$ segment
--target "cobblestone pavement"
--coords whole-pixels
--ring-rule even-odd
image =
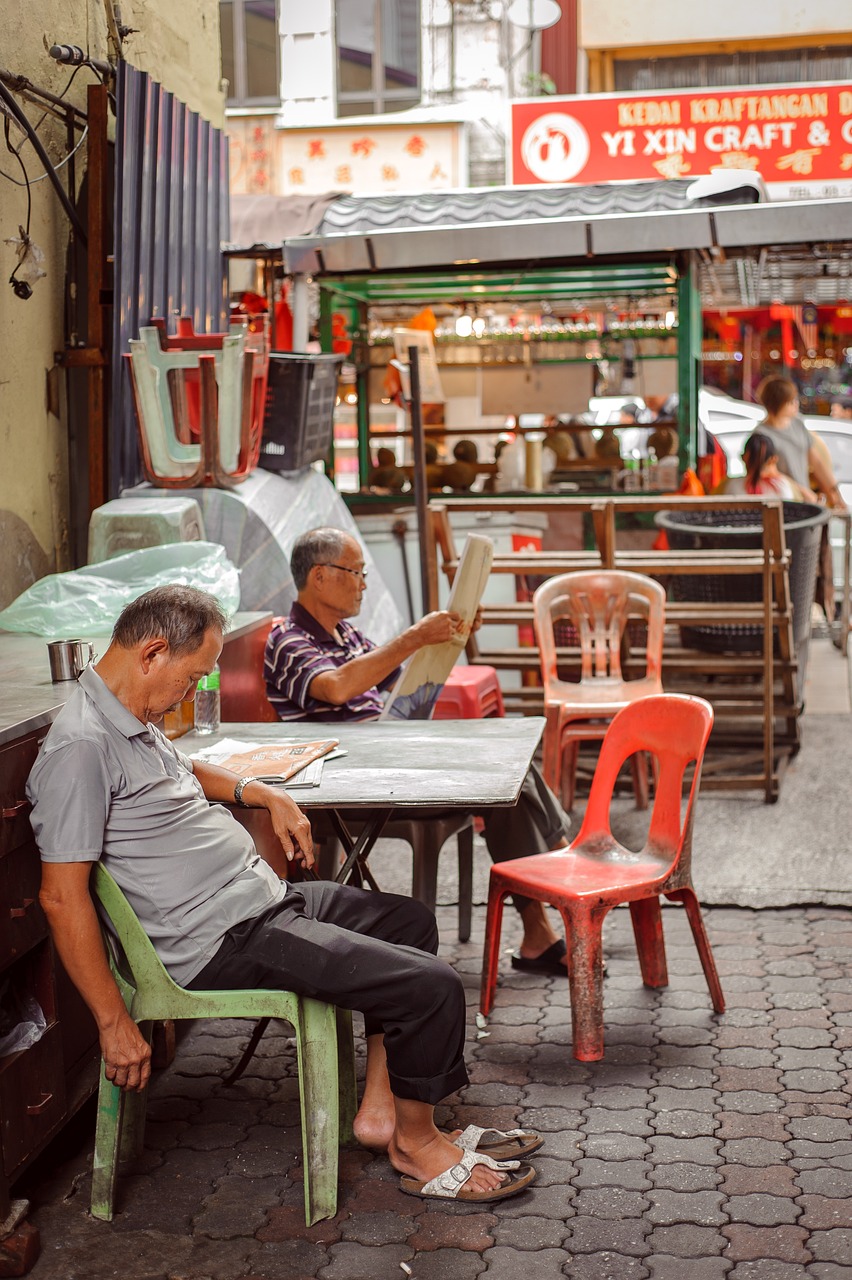
[[[495,1009],[485,1036],[475,1028],[484,911],[477,909],[471,943],[454,943],[455,911],[439,907],[444,953],[464,976],[469,994],[469,1085],[439,1110],[442,1124],[534,1125],[546,1135],[534,1188],[497,1206],[441,1207],[402,1195],[387,1159],[357,1148],[342,1152],[339,1213],[307,1230],[302,1209],[301,1156],[293,1045],[282,1029],[268,1033],[245,1077],[229,1091],[219,1081],[247,1039],[244,1023],[199,1023],[182,1042],[174,1063],[152,1086],[145,1156],[120,1184],[119,1213],[110,1226],[88,1217],[92,1119],[88,1112],[79,1150],[41,1163],[21,1190],[32,1198],[44,1248],[33,1280],[403,1280],[461,1280],[484,1275],[490,1280],[641,1280],[795,1280],[831,1280],[852,1274],[852,918],[843,909],[709,910],[706,917],[729,1006],[726,1015],[715,1017],[682,910],[664,910],[671,986],[660,992],[642,987],[626,910],[612,912],[606,932],[606,1056],[600,1064],[578,1064],[571,1056],[567,981],[514,973],[505,960]],[[516,922],[507,920],[503,941],[510,946]]]

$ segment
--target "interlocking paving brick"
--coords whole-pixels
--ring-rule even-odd
[[[780,1091],[779,1070],[772,1068],[764,1067],[740,1068],[720,1065],[718,1071],[717,1089],[726,1093],[734,1093],[742,1091],[750,1091],[771,1093]]]
[[[675,1088],[661,1086],[652,1090],[651,1109],[655,1111],[668,1111],[715,1112],[718,1104],[718,1095],[714,1088]]]
[[[800,1264],[783,1262],[777,1259],[760,1259],[751,1261],[741,1261],[734,1266],[733,1270],[729,1272],[727,1280],[804,1280],[812,1274],[811,1269]]]
[[[781,1006],[774,1009],[771,1016],[771,1023],[774,1028],[782,1028],[800,1027],[818,1029],[826,1029],[831,1027],[831,1021],[827,1012],[821,1007],[808,1008],[804,1010],[788,1008]]]
[[[510,1127],[531,1128],[548,1135],[565,1134],[572,1134],[572,1142],[583,1121],[582,1112],[554,1107],[532,1108],[525,1107],[518,1113],[518,1124]],[[550,1143],[552,1137],[548,1137],[546,1142]]]
[[[485,1273],[486,1265],[479,1254],[455,1249],[448,1248],[437,1251],[416,1254],[409,1265],[416,1280],[446,1280],[449,1276],[454,1280],[472,1280]],[[396,1272],[389,1270],[381,1276],[369,1277],[369,1280],[384,1280],[385,1275],[396,1280],[403,1280],[404,1273],[398,1268]]]
[[[644,1216],[649,1205],[649,1193],[645,1194],[618,1187],[583,1188],[578,1194],[573,1205],[576,1215],[613,1219]]]
[[[643,1162],[635,1160],[607,1161],[592,1158],[585,1159],[579,1167],[579,1171],[573,1182],[576,1188],[608,1186],[625,1188],[631,1190],[645,1190],[651,1186],[648,1175],[649,1167]]]
[[[682,1192],[714,1191],[721,1181],[718,1171],[713,1166],[682,1163],[665,1163],[653,1166],[651,1173],[651,1178],[656,1188]]]
[[[720,1229],[730,1242],[725,1254],[735,1260],[761,1260],[772,1259],[803,1264],[811,1261],[811,1255],[805,1244],[808,1234],[804,1228],[788,1225],[761,1227],[736,1223],[732,1223]]]
[[[795,1197],[800,1191],[796,1178],[796,1171],[786,1165],[771,1165],[761,1168],[738,1165],[723,1165],[720,1171],[723,1179],[720,1189],[731,1196],[761,1193],[782,1197],[786,1196]]]
[[[750,1028],[722,1025],[715,1039],[715,1044],[719,1050],[738,1047],[774,1048],[775,1042],[771,1027]]]
[[[732,1264],[730,1260],[720,1257],[694,1259],[690,1261],[688,1271],[688,1280],[724,1280],[729,1275]],[[663,1255],[656,1255],[645,1260],[650,1272],[650,1280],[686,1280],[683,1258]]]
[[[683,1110],[655,1112],[655,1128],[658,1134],[686,1138],[695,1138],[712,1135],[718,1126],[714,1113]]]
[[[849,1280],[850,1267],[842,1264],[837,1264],[830,1262],[817,1262],[811,1264],[807,1270],[807,1276],[819,1280]]]
[[[341,1223],[340,1238],[346,1241],[354,1241],[366,1246],[379,1246],[396,1243],[405,1243],[414,1229],[415,1223],[413,1216],[407,1217],[387,1210],[373,1213],[359,1212]],[[417,1206],[412,1199],[412,1214]]]
[[[631,1135],[614,1132],[587,1135],[583,1142],[583,1149],[586,1156],[607,1160],[630,1159],[643,1159],[649,1150],[649,1145],[646,1139]]]
[[[813,1141],[806,1139],[795,1139],[789,1144],[794,1156],[804,1158],[813,1158],[827,1164],[833,1164],[852,1154],[852,1141],[846,1140],[827,1142]]]
[[[588,1134],[613,1131],[617,1128],[619,1132],[636,1136],[650,1136],[653,1132],[647,1112],[643,1109],[629,1109],[610,1112],[600,1107],[593,1107],[586,1112],[583,1119],[584,1128]]]
[[[633,1088],[626,1086],[605,1086],[590,1089],[587,1095],[587,1105],[605,1108],[611,1111],[625,1109],[646,1108],[651,1101],[652,1096],[650,1090]]]
[[[499,1215],[501,1219],[513,1217],[544,1216],[564,1221],[573,1216],[575,1203],[579,1192],[571,1183],[544,1185],[536,1181],[532,1194],[515,1196],[499,1203]]]
[[[545,1085],[534,1083],[523,1089],[520,1095],[516,1088],[511,1092],[516,1105],[520,1105],[527,1109],[534,1107],[581,1110],[586,1106],[589,1092],[588,1086],[574,1085]]]
[[[572,1253],[596,1253],[604,1250],[621,1255],[643,1257],[650,1252],[645,1240],[651,1225],[640,1217],[614,1221],[579,1215],[569,1220],[570,1234],[565,1247]]]
[[[703,1259],[717,1255],[721,1255],[727,1243],[726,1239],[713,1227],[698,1227],[693,1224],[678,1224],[676,1225],[655,1227],[648,1239],[652,1256],[663,1255],[671,1255],[688,1259]],[[691,1274],[685,1267],[684,1280]]]
[[[465,1214],[448,1213],[437,1208],[419,1214],[414,1224],[415,1230],[409,1229],[408,1242],[414,1250],[420,1252],[447,1249],[469,1250],[480,1252],[494,1245],[495,1228],[500,1220],[492,1212],[473,1212]],[[418,1212],[416,1204],[413,1211]]]
[[[804,1048],[780,1046],[777,1051],[776,1055],[779,1067],[786,1071],[794,1070],[807,1067],[833,1072],[842,1069],[843,1065],[840,1054],[830,1048]]]
[[[757,1193],[749,1195],[730,1196],[726,1203],[727,1212],[733,1221],[760,1226],[769,1226],[785,1223],[796,1223],[800,1220],[801,1208],[790,1198]]]
[[[835,1168],[816,1168],[809,1170],[804,1170],[799,1172],[796,1179],[803,1193],[821,1195],[833,1198],[852,1197],[852,1171],[842,1170]]]
[[[265,1225],[255,1233],[255,1237],[259,1242],[269,1243],[288,1242],[298,1238],[320,1244],[336,1243],[341,1237],[341,1217],[339,1213],[335,1218],[322,1220],[310,1227],[306,1227],[303,1200],[298,1203],[269,1208]]]
[[[710,1067],[703,1068],[682,1066],[657,1067],[655,1082],[658,1088],[667,1088],[683,1090],[708,1089],[715,1089],[715,1070]]]
[[[720,1048],[718,1054],[718,1063],[720,1068],[774,1068],[776,1061],[777,1046],[758,1048],[743,1045],[732,1048]]]
[[[646,1280],[649,1275],[647,1264],[649,1260],[617,1254],[607,1251],[596,1253],[578,1255],[567,1267],[564,1273],[570,1280]]]
[[[279,1243],[260,1244],[251,1251],[250,1258],[251,1271],[245,1280],[299,1280],[319,1274],[328,1260],[328,1255],[325,1247],[297,1237],[289,1240],[284,1250]],[[195,1270],[174,1272],[191,1280],[197,1280]]]
[[[798,1202],[803,1211],[800,1221],[800,1225],[813,1229],[829,1230],[835,1228],[852,1229],[852,1200],[814,1195],[803,1195]],[[850,1254],[850,1263],[852,1263],[852,1254]]]
[[[578,1167],[569,1161],[536,1154],[533,1159],[536,1175],[535,1186],[563,1185],[573,1181]]]
[[[781,1084],[786,1091],[798,1091],[808,1093],[823,1093],[835,1091],[843,1082],[838,1073],[825,1070],[811,1069],[788,1070],[781,1074]]]
[[[719,1116],[720,1124],[715,1136],[725,1140],[752,1137],[758,1137],[773,1141],[785,1142],[789,1137],[784,1114],[777,1112],[770,1112],[761,1114],[724,1111]]]
[[[193,1217],[194,1229],[215,1239],[224,1239],[252,1235],[264,1226],[268,1209],[278,1205],[283,1178],[247,1178],[236,1176],[226,1176],[221,1180],[212,1194],[206,1197],[203,1209]]]
[[[721,1149],[721,1153],[726,1162],[761,1167],[789,1159],[790,1153],[783,1143],[770,1141],[760,1138],[745,1138],[726,1141]]]
[[[723,1160],[719,1152],[721,1144],[716,1138],[708,1137],[693,1139],[686,1139],[665,1135],[658,1135],[650,1139],[651,1152],[648,1159],[655,1163],[668,1163],[679,1162],[713,1166],[722,1164]]]
[[[347,1241],[332,1245],[328,1250],[328,1263],[316,1274],[323,1280],[354,1280],[361,1277],[387,1277],[401,1275],[400,1263],[404,1261],[410,1264],[414,1253],[408,1245],[394,1244],[379,1246],[367,1246]]]
[[[542,1249],[538,1251],[529,1251],[521,1255],[512,1250],[494,1248],[485,1251],[482,1257],[487,1266],[487,1280],[518,1280],[519,1270],[522,1264],[524,1280],[555,1280],[563,1275],[563,1269],[568,1261],[570,1255],[562,1249]],[[455,1275],[452,1271],[447,1271],[438,1280]],[[340,1280],[353,1280],[352,1274],[346,1278],[341,1275]]]
[[[832,1036],[827,1028],[820,1028],[793,1026],[794,1027],[779,1028],[775,1033],[775,1039],[779,1045],[798,1047],[803,1049],[827,1046],[832,1046]]]
[[[830,1142],[852,1138],[852,1120],[845,1118],[833,1118],[826,1115],[806,1115],[792,1118],[787,1123],[792,1138],[824,1142]]]
[[[493,1231],[493,1243],[497,1246],[517,1249],[525,1251],[543,1249],[557,1249],[563,1247],[563,1243],[569,1234],[569,1226],[562,1222],[543,1217],[526,1216],[518,1219],[498,1219]],[[523,1267],[523,1259],[518,1261]]]
[[[685,1192],[655,1188],[650,1194],[651,1204],[647,1217],[649,1221],[657,1225],[667,1225],[681,1223],[693,1223],[703,1226],[714,1226],[727,1222],[727,1215],[723,1209],[724,1195],[715,1191]]]
[[[711,1046],[686,1047],[667,1043],[660,1043],[654,1053],[654,1059],[658,1067],[658,1079],[660,1083],[675,1083],[662,1080],[659,1073],[664,1069],[679,1069],[689,1073],[697,1069],[713,1070],[717,1057],[715,1049]]]
[[[828,1261],[848,1265],[852,1254],[852,1229],[839,1228],[823,1231],[813,1231],[810,1236],[808,1245],[815,1260],[820,1261]]]

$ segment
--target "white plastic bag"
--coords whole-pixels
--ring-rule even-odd
[[[206,542],[181,542],[136,551],[62,574],[49,575],[35,583],[0,613],[0,629],[49,637],[105,635],[109,633],[123,607],[153,587],[176,584],[195,586],[215,596],[228,614],[235,612],[240,602],[239,572],[229,559],[221,546]]]

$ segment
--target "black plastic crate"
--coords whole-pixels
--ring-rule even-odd
[[[333,439],[333,420],[339,373],[343,360],[343,355],[326,354],[271,353],[267,397],[259,464],[266,470],[281,472],[293,472],[327,456]]]

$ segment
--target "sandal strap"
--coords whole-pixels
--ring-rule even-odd
[[[519,1161],[507,1161],[498,1163],[486,1155],[472,1151],[464,1151],[460,1161],[449,1169],[427,1182],[421,1189],[421,1194],[447,1198],[457,1198],[460,1190],[469,1179],[476,1165],[483,1165],[502,1172],[519,1167]]]
[[[513,1129],[505,1132],[494,1128],[484,1128],[471,1124],[454,1140],[454,1144],[465,1151],[476,1151],[483,1138],[491,1142],[499,1142],[515,1138],[522,1138],[530,1136],[527,1132],[521,1129]]]

